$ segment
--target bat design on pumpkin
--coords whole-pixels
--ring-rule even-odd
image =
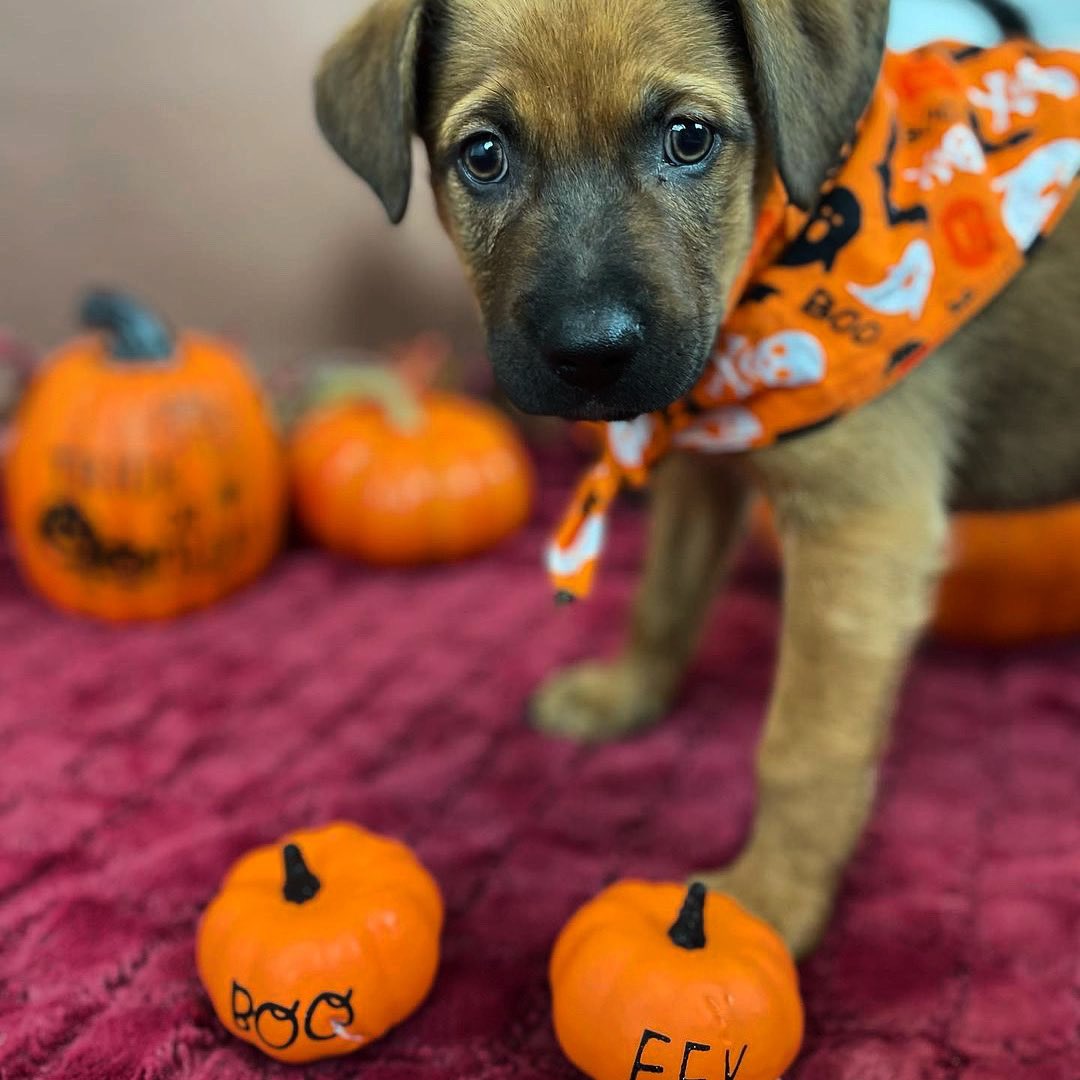
[[[63,502],[46,509],[42,515],[39,530],[42,538],[67,559],[78,572],[87,574],[110,573],[126,581],[134,581],[151,573],[160,562],[160,553],[152,551],[140,551],[128,542],[111,543],[102,539],[81,509],[75,503]]]

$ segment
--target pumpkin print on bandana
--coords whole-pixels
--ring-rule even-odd
[[[875,92],[847,154],[809,216],[789,205],[778,179],[764,203],[750,259],[704,375],[689,395],[666,409],[632,421],[606,425],[603,459],[585,476],[548,551],[548,567],[558,595],[572,599],[589,593],[604,537],[604,516],[623,484],[644,485],[652,466],[672,447],[710,453],[740,453],[815,429],[881,394],[912,370],[999,294],[1024,265],[1026,256],[1060,219],[1077,192],[1080,169],[1080,54],[1015,41],[984,50],[943,41],[908,54],[887,54]]]

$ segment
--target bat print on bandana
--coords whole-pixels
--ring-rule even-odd
[[[971,104],[991,113],[991,132],[998,136],[1008,131],[1014,116],[1029,118],[1034,116],[1038,107],[1038,96],[1045,93],[1064,101],[1080,94],[1080,81],[1074,73],[1065,67],[1043,67],[1030,57],[1018,59],[1013,73],[1003,70],[989,72],[984,77],[982,85],[968,89],[968,98]]]
[[[884,280],[876,285],[848,284],[848,291],[865,305],[881,315],[897,315],[906,314],[913,319],[919,318],[922,314],[929,296],[935,272],[933,254],[929,244],[924,239],[916,239],[909,245],[898,263],[890,268]]]
[[[975,175],[984,173],[988,165],[980,141],[971,128],[962,123],[957,123],[947,130],[939,146],[929,152],[919,167],[906,169],[903,174],[905,180],[917,183],[923,191],[931,191],[936,184],[946,185],[951,183],[957,172]]]
[[[887,371],[894,371],[904,365],[910,365],[925,354],[928,348],[925,342],[920,340],[913,340],[906,342],[895,350],[889,358]]]
[[[742,298],[742,303],[758,303],[763,302],[771,297],[779,294],[780,290],[775,287],[763,282],[755,283],[748,287]]]
[[[813,335],[801,330],[786,330],[769,336],[755,346],[746,338],[735,334],[727,335],[713,358],[713,371],[705,383],[705,393],[713,400],[729,396],[741,401],[764,389],[791,388],[819,383],[825,378],[826,356],[822,343]]]
[[[928,213],[925,206],[917,204],[907,208],[900,208],[895,205],[892,194],[893,176],[893,162],[899,142],[899,126],[895,120],[892,125],[889,141],[883,159],[876,168],[881,179],[886,215],[891,226],[928,221]]]
[[[846,187],[837,186],[821,199],[813,216],[807,223],[802,232],[789,246],[778,260],[778,265],[787,267],[804,266],[820,262],[830,272],[838,255],[857,235],[861,227],[862,213],[860,204],[854,193]]]
[[[1027,251],[1034,243],[1057,209],[1066,192],[1080,171],[1080,138],[1063,138],[1046,144],[1035,151],[1013,170],[995,179],[992,184],[994,191],[1003,192],[1002,215],[1005,226],[1021,251]]]
[[[965,45],[952,52],[952,57],[956,62],[961,63],[982,56],[985,51],[983,47],[976,45]]]
[[[977,112],[973,109],[970,114],[970,123],[972,130],[975,134],[985,155],[989,156],[1013,149],[1030,140],[1036,133],[1032,130],[1022,130],[1011,133],[999,141],[990,140],[984,132]]]

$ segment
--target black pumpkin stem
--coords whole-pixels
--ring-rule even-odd
[[[88,329],[105,331],[111,335],[111,353],[113,358],[120,361],[145,361],[166,360],[173,356],[175,345],[173,334],[159,317],[135,300],[118,292],[106,290],[94,290],[85,297],[80,312],[80,323]]]
[[[674,945],[687,950],[698,950],[706,947],[706,939],[704,925],[704,910],[707,894],[706,886],[698,881],[690,886],[678,917],[667,933]]]
[[[321,889],[321,882],[309,869],[298,846],[294,844],[288,844],[283,849],[285,880],[283,890],[284,899],[288,902],[301,905],[313,899]]]

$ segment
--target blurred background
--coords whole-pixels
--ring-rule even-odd
[[[407,224],[395,233],[375,200],[324,145],[313,121],[310,85],[319,54],[364,5],[362,0],[189,0],[170,4],[140,0],[0,0],[0,231],[4,252],[0,270],[0,322],[37,346],[53,346],[71,332],[72,304],[88,282],[122,283],[165,308],[176,323],[239,334],[260,366],[274,366],[324,346],[345,343],[380,344],[430,326],[447,330],[467,349],[479,342],[474,317],[451,247],[438,227],[429,190],[418,183]]]
[[[170,4],[142,0],[0,0],[0,324],[37,347],[51,347],[70,334],[74,299],[89,282],[117,283],[136,290],[169,312],[175,323],[228,331],[246,341],[259,367],[274,367],[331,345],[380,345],[430,327],[448,332],[460,355],[476,355],[481,343],[473,308],[451,248],[438,225],[420,159],[410,214],[397,232],[385,220],[380,205],[324,146],[312,120],[309,83],[320,52],[365,5],[364,0],[189,0]],[[899,48],[941,35],[991,42],[996,29],[968,0],[897,0],[893,40]],[[1080,4],[1073,0],[1025,0],[1039,34],[1056,43],[1080,43]]]

